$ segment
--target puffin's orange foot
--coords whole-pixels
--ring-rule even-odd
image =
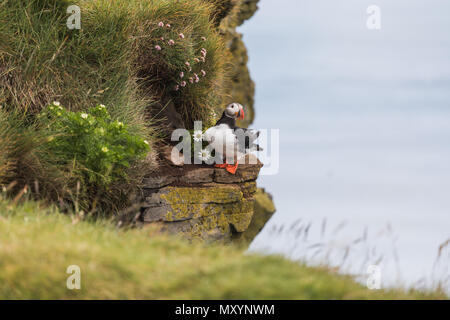
[[[226,166],[226,170],[230,173],[234,175],[234,173],[235,175],[238,167],[238,162],[236,162],[235,165],[228,165]]]
[[[225,168],[229,165],[226,163],[222,164],[215,164],[215,167],[218,168]]]

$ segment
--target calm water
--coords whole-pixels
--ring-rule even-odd
[[[261,0],[259,12],[240,29],[249,50],[251,74],[257,85],[256,104],[257,115],[254,128],[280,128],[280,169],[278,175],[261,177],[258,183],[273,194],[278,212],[252,245],[252,249],[283,253],[293,258],[303,258],[312,263],[326,262],[343,266],[344,271],[363,274],[369,264],[381,265],[382,284],[418,285],[420,279],[428,286],[437,278],[442,280],[449,276],[450,249],[441,254],[440,262],[435,265],[439,245],[450,238],[450,33],[450,1],[416,0],[375,1],[381,10],[381,31],[369,31],[366,26],[366,8],[374,2],[359,0]],[[309,235],[302,235],[309,223]],[[300,217],[300,222],[288,229]],[[364,241],[354,241],[363,235]]]

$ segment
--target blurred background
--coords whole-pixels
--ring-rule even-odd
[[[439,246],[450,238],[450,58],[450,2],[442,0],[379,0],[375,2],[358,0],[260,0],[257,14],[240,28],[249,52],[249,67],[256,86],[256,117],[253,128],[280,128],[280,169],[277,175],[260,177],[258,184],[273,194],[277,212],[251,246],[251,250],[282,253],[292,258],[317,264],[325,263],[340,267],[342,271],[361,275],[363,281],[369,265],[380,265],[382,285],[431,286],[439,283],[448,289],[450,255],[447,247],[443,246],[439,256]],[[381,30],[369,30],[366,25],[368,7],[374,4],[381,8]]]

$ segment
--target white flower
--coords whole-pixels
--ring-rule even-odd
[[[147,145],[149,145],[149,142],[146,140],[142,141]]]
[[[211,158],[211,154],[209,150],[205,149],[201,150],[198,154],[199,159],[203,161],[207,161]]]
[[[203,137],[203,134],[201,130],[195,130],[194,133],[193,137],[194,141],[198,142],[202,141]]]
[[[55,106],[60,106],[60,102],[56,101],[54,101],[53,104]]]
[[[104,147],[100,150],[102,150],[102,152],[106,153],[110,150],[106,147]]]
[[[84,113],[82,113],[81,116],[83,119],[87,119],[88,118],[88,114]]]
[[[117,121],[116,120],[115,126],[120,129],[121,128],[125,127],[124,126],[123,122]]]
[[[98,105],[101,107],[99,108],[105,109],[106,107],[106,106],[102,104]]]

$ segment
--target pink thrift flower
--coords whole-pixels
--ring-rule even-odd
[[[185,62],[185,65],[189,67],[190,65],[190,63],[189,62]]]
[[[164,27],[164,23],[162,21],[158,23],[159,28],[160,27]]]
[[[169,28],[172,26],[170,24],[166,24],[166,27]]]
[[[200,60],[204,63],[206,61],[205,57],[201,56],[203,57],[200,57]]]
[[[161,46],[157,45],[156,44],[155,48],[157,51],[161,51]]]
[[[199,63],[201,61],[197,58],[196,58],[193,60],[197,63]]]
[[[161,37],[160,40],[163,41],[165,40],[164,37]]]
[[[180,39],[184,39],[185,37],[183,33],[180,33],[179,35]]]
[[[187,85],[186,81],[183,81],[180,83],[181,87],[185,87]]]
[[[175,44],[174,40],[170,39],[168,42],[168,46],[169,45],[171,46]]]
[[[184,76],[184,72],[180,72],[179,76],[181,77],[179,78],[183,78]]]
[[[201,37],[202,42],[203,41],[206,41],[207,40],[206,37]]]
[[[206,71],[202,70],[201,69],[201,73],[204,78],[206,75]]]
[[[193,77],[190,77],[189,80],[190,83],[194,83],[194,81]]]
[[[179,90],[179,85],[175,85],[174,90],[177,91]]]

